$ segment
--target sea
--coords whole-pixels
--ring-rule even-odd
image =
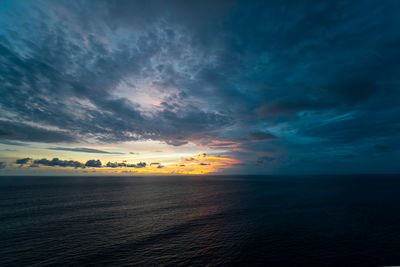
[[[400,175],[292,175],[288,176],[233,176],[93,177],[0,177],[0,266],[377,266],[400,265]]]

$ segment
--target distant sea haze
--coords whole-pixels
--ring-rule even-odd
[[[138,266],[351,266],[369,266],[400,265],[400,175],[341,175],[315,176],[197,176],[161,177],[0,177],[0,266],[83,266],[87,265]]]

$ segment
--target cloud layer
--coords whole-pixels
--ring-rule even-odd
[[[50,160],[45,158],[34,160],[31,158],[23,158],[15,160],[15,163],[21,166],[25,165],[26,163],[28,167],[37,167],[41,166],[62,167],[84,168],[88,167],[93,168],[100,168],[104,167],[113,168],[121,167],[136,168],[143,168],[147,166],[147,162],[140,162],[136,164],[128,164],[125,162],[120,163],[114,162],[116,163],[109,162],[103,165],[101,161],[93,159],[94,160],[89,160],[84,163],[78,161],[72,160],[61,160],[58,158],[54,158]],[[6,164],[5,162],[1,162],[2,164],[2,168],[5,168]]]
[[[372,171],[400,171],[394,164],[385,164],[389,158],[399,155],[399,115],[400,39],[398,13],[399,1],[303,1],[299,3],[284,3],[277,1],[204,1],[186,3],[182,1],[40,1],[6,1],[0,4],[0,142],[32,142],[61,144],[51,150],[109,154],[116,153],[82,147],[68,148],[62,144],[92,144],[150,140],[160,141],[177,148],[190,143],[217,150],[242,160],[236,172],[305,172],[336,171],[339,163],[343,172]],[[343,155],[356,155],[351,160]],[[89,162],[95,168],[98,162]]]
[[[79,148],[71,148],[59,147],[55,147],[53,148],[49,148],[47,149],[54,150],[65,151],[80,152],[89,153],[106,154],[122,154],[124,153],[116,152],[112,152],[101,150],[89,148],[83,148],[85,147]]]

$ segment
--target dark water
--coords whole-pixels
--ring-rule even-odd
[[[179,177],[0,177],[0,266],[31,265],[38,266],[55,265],[59,266],[72,265],[137,265],[141,266],[158,265],[176,266],[185,265],[208,265],[245,266],[262,265],[279,266],[283,265],[298,266],[371,266],[400,264],[400,176],[283,176]]]

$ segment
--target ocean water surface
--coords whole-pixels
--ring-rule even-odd
[[[262,266],[361,266],[400,265],[400,177],[395,175],[361,175],[317,176],[190,176],[168,177],[0,177],[0,266],[80,266],[84,265],[183,266]]]

